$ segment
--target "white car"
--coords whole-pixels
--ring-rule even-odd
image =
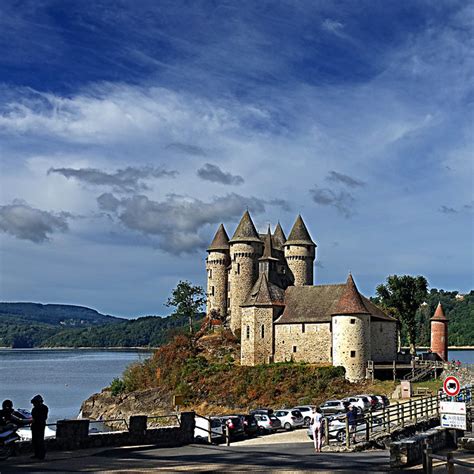
[[[297,428],[304,426],[304,419],[302,414],[299,410],[293,409],[284,409],[280,410],[277,410],[274,414],[280,421],[283,428],[288,431]]]
[[[371,405],[371,404],[368,398],[364,396],[354,396],[352,397],[348,397],[342,400],[342,402],[349,402],[349,404],[355,407],[356,407],[362,411],[366,411],[370,409]]]
[[[282,426],[280,421],[277,417],[273,415],[259,414],[254,414],[255,418],[257,422],[258,428],[260,433],[272,433],[278,430]]]
[[[194,438],[198,441],[204,441],[208,440],[209,434],[209,423],[207,419],[200,417],[195,417],[195,423]],[[222,420],[218,417],[211,417],[210,420],[211,424],[210,428],[211,434],[211,439],[217,441],[224,437],[223,427]]]
[[[303,416],[304,421],[304,425],[307,426],[309,425],[311,420],[313,417],[313,409],[317,407],[314,405],[304,405],[300,406],[297,406],[292,409],[299,410]]]

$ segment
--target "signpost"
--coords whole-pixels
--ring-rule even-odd
[[[466,404],[463,402],[449,402],[441,401],[439,409],[440,415],[440,421],[441,427],[445,428],[463,430],[467,430]]]
[[[443,389],[446,395],[448,396],[452,396],[453,397],[459,394],[460,390],[460,383],[458,379],[454,376],[448,376],[444,381],[443,385]]]

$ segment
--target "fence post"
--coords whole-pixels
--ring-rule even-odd
[[[414,405],[414,422],[416,426],[417,422],[417,407],[418,403],[417,402],[419,401],[415,400]]]
[[[424,469],[424,473],[428,474],[432,474],[433,472],[433,460],[431,456],[432,452],[432,448],[429,444],[425,449],[426,469],[425,471]]]
[[[212,438],[211,425],[211,421],[209,417],[208,422],[208,440],[209,444],[212,444]]]
[[[402,428],[404,427],[405,423],[405,417],[404,408],[404,404],[402,403],[400,407],[401,409],[401,424]]]
[[[386,428],[386,409],[385,404],[382,408],[382,429],[385,430]]]
[[[350,438],[349,427],[349,423],[347,413],[345,419],[345,424],[346,442],[346,447],[349,448],[350,446]]]
[[[328,446],[329,446],[329,420],[326,416],[324,419],[324,421],[325,437],[325,441]]]
[[[453,474],[455,473],[455,469],[453,459],[453,454],[452,452],[448,452],[447,455],[447,473],[449,474]]]
[[[387,411],[387,428],[389,435],[391,432],[391,408],[390,405]]]
[[[374,413],[370,412],[370,426],[369,424],[370,428],[370,434],[373,433],[373,414]]]
[[[400,403],[398,402],[396,402],[397,410],[397,426],[401,425],[400,424]]]
[[[412,401],[410,398],[409,403],[409,420],[411,423],[412,419]]]
[[[372,421],[367,417],[368,416],[364,417],[365,423],[365,433],[366,441],[368,442],[370,438],[370,428],[369,421]],[[369,413],[371,419],[371,413]]]
[[[226,441],[226,445],[229,446],[230,446],[230,429],[228,425],[226,423],[225,431]]]

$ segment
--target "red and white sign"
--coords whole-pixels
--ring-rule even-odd
[[[456,377],[452,376],[448,376],[444,381],[443,385],[443,389],[446,395],[451,396],[455,396],[459,394],[460,390],[460,383],[458,379]]]

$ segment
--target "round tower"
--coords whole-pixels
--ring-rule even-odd
[[[230,242],[230,251],[231,265],[229,275],[229,295],[230,305],[228,309],[231,330],[235,333],[241,329],[241,306],[246,300],[250,292],[258,277],[258,260],[261,256],[263,251],[263,244],[256,230],[248,211],[246,211],[243,216]]]
[[[206,312],[209,316],[211,310],[217,310],[223,319],[227,316],[227,268],[230,262],[229,239],[222,223],[218,229],[212,242],[208,250],[208,256],[206,260],[207,280],[207,301]]]
[[[361,380],[366,377],[366,372],[367,364],[371,354],[370,325],[370,314],[365,306],[353,280],[352,276],[350,273],[345,286],[342,292],[341,296],[332,313],[332,357],[334,366],[343,366],[346,370],[346,378],[352,382]]]
[[[445,315],[441,302],[439,302],[434,314],[430,321],[431,321],[431,351],[438,354],[442,360],[447,361],[448,359],[448,320]]]
[[[312,240],[301,216],[298,216],[288,238],[284,244],[284,254],[295,286],[313,285],[315,252],[316,245]]]

